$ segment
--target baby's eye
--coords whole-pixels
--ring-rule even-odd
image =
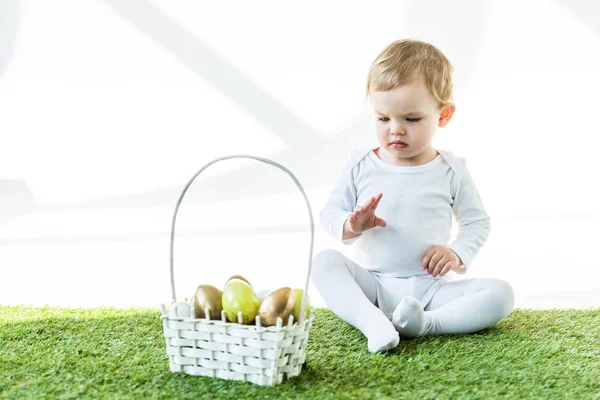
[[[406,121],[409,122],[417,122],[421,120],[421,118],[406,118]]]
[[[385,117],[380,117],[379,116],[378,121],[386,122],[389,121],[389,118]]]

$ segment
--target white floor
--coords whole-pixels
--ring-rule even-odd
[[[52,305],[74,307],[116,306],[121,307],[158,307],[160,303],[170,303],[169,242],[172,209],[166,207],[140,209],[107,209],[61,212],[30,213],[0,225],[0,304]],[[588,308],[600,306],[600,268],[592,250],[598,243],[589,232],[599,223],[597,215],[584,218],[529,219],[494,217],[492,235],[479,255],[469,274],[463,277],[494,277],[507,280],[512,284],[516,294],[516,308]],[[290,219],[289,213],[270,210],[272,224],[260,218],[247,225],[232,222],[246,211],[229,212],[230,223],[218,223],[219,215],[223,215],[218,207],[207,214],[205,206],[199,205],[180,210],[176,232],[174,265],[178,300],[190,296],[198,284],[207,283],[220,287],[231,274],[245,275],[257,290],[284,286],[303,287],[307,275],[309,238],[305,213]],[[314,253],[329,247],[350,250],[327,236],[316,222]],[[314,305],[323,306],[322,299],[311,285],[308,290]],[[231,204],[222,207],[231,211]]]

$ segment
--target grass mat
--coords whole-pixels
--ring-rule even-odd
[[[273,387],[262,387],[247,383],[176,374],[169,371],[159,311],[151,309],[72,309],[45,307],[0,306],[0,397],[12,399],[35,398],[153,398],[309,399],[382,398],[398,399],[555,398],[600,399],[600,310],[514,310],[508,318],[482,332],[466,335],[449,335],[402,340],[397,348],[387,354],[370,354],[361,333],[338,318],[327,309],[317,309],[307,348],[307,363],[300,376]]]

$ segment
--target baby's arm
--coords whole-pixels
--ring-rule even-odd
[[[462,167],[459,171],[455,171],[455,177],[453,180],[453,192],[454,196],[453,211],[456,219],[459,224],[459,228],[458,233],[455,239],[448,247],[454,251],[459,257],[463,264],[453,270],[463,275],[471,263],[488,238],[490,230],[490,219],[485,210],[474,182],[467,168],[466,163],[462,159]]]
[[[356,164],[354,154],[346,164],[341,176],[335,184],[323,208],[320,212],[320,221],[325,230],[336,239],[341,241],[345,244],[352,244],[361,234],[356,235],[344,230],[347,218],[352,215],[357,203],[357,199],[356,188],[354,184],[354,168]]]

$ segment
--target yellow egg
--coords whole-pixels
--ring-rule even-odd
[[[282,318],[284,326],[287,323],[289,316],[293,313],[295,305],[295,297],[291,288],[287,287],[282,287],[268,294],[263,300],[259,307],[258,314],[261,319],[261,324],[264,326],[269,326],[276,325],[277,321],[277,318]]]
[[[205,284],[199,286],[191,300],[191,304],[194,310],[194,314],[196,318],[206,318],[205,311],[207,309],[210,315],[210,319],[215,320],[220,320],[221,316],[222,306],[221,301],[223,292],[219,289],[211,285]]]
[[[250,324],[255,318],[257,314],[259,306],[259,301],[251,286],[245,281],[233,278],[229,280],[222,295],[222,306],[227,318],[230,322],[238,322],[238,313],[242,312],[242,324]]]
[[[293,290],[295,297],[294,322],[295,320],[295,322],[299,321],[300,315],[302,297],[304,292],[302,289],[297,289]],[[310,299],[308,295],[306,297],[305,312],[304,317],[307,318],[310,312],[311,305],[310,304]]]

